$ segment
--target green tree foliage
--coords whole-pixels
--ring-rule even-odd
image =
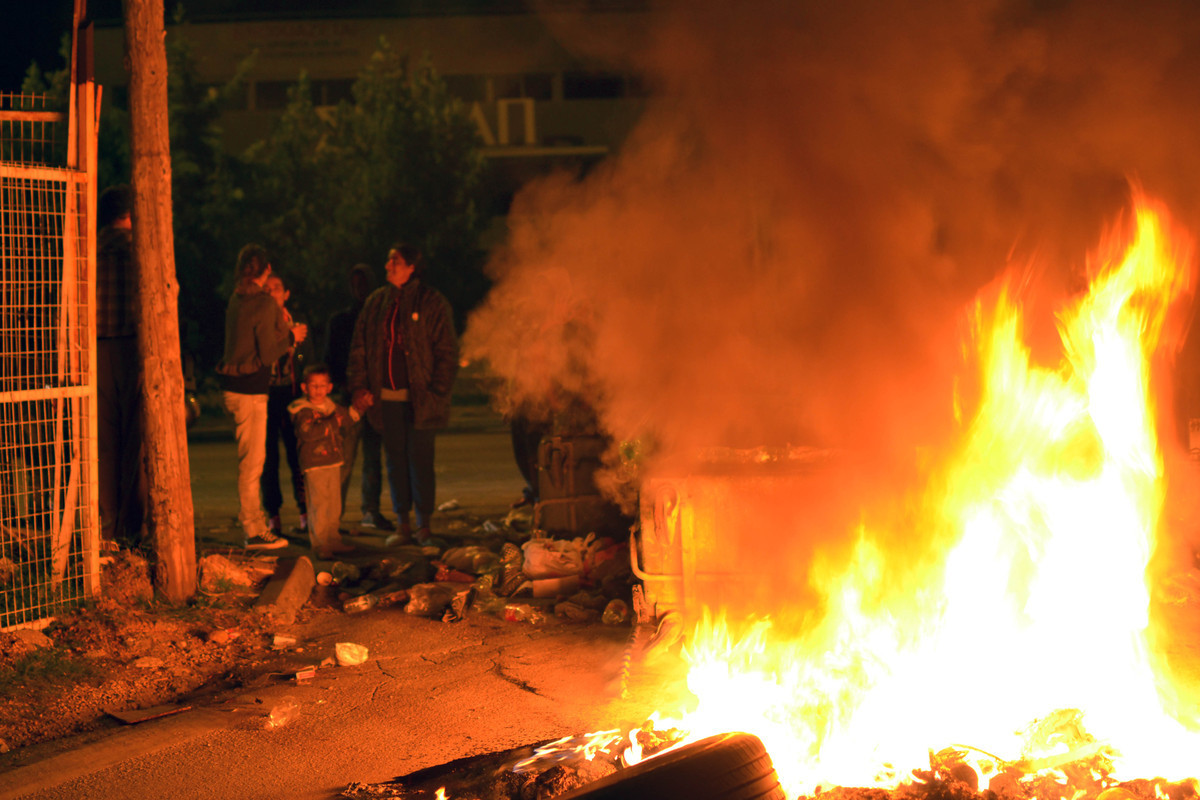
[[[254,59],[244,62],[231,82],[218,86],[201,85],[185,21],[178,13],[167,37],[175,260],[180,289],[181,343],[203,373],[217,363],[223,346],[221,322],[232,285],[232,268],[238,250],[248,241],[263,243],[292,291],[292,304],[318,333],[331,314],[348,303],[347,273],[356,262],[369,263],[380,277],[388,248],[396,241],[413,242],[425,252],[429,282],[447,294],[461,322],[488,290],[479,243],[484,219],[477,201],[483,190],[484,165],[477,129],[426,59],[413,65],[382,40],[353,85],[353,100],[334,107],[314,107],[311,85],[303,74],[289,93],[290,101],[270,136],[239,155],[225,149],[220,113],[241,92]],[[107,91],[101,100],[100,188],[129,180],[128,117],[122,97]],[[66,103],[67,69],[45,73],[32,64],[23,91],[49,92]],[[70,38],[64,44],[64,64],[69,62]]]
[[[196,79],[195,58],[180,14],[167,37],[169,119],[172,163],[172,187],[176,273],[180,286],[179,304],[182,347],[203,367],[210,367],[219,359],[223,343],[220,336],[213,336],[212,320],[220,320],[224,313],[223,281],[231,274],[236,251],[254,228],[241,186],[247,168],[225,151],[218,119],[223,107],[244,86],[244,75],[253,61],[243,62],[233,80],[219,87],[203,86]],[[130,180],[129,121],[125,98],[111,91],[102,93],[100,106],[98,183],[100,190]],[[28,68],[22,92],[48,94],[54,105],[65,109],[69,92],[70,37],[65,35],[60,52],[64,65],[56,71],[43,72],[35,62]]]
[[[179,12],[167,36],[168,95],[176,272],[180,287],[180,322],[183,347],[204,369],[213,366],[220,357],[223,346],[220,335],[214,336],[214,322],[223,319],[236,253],[243,243],[256,237],[254,209],[248,204],[244,186],[247,170],[240,160],[226,151],[219,119],[221,112],[244,87],[244,76],[253,65],[253,58],[243,61],[231,81],[219,86],[207,86],[198,82],[194,51]]]
[[[279,270],[291,278],[318,319],[325,319],[344,302],[347,270],[355,263],[367,262],[379,273],[390,244],[400,241],[414,243],[425,253],[429,281],[445,292],[458,313],[465,314],[487,291],[478,244],[483,220],[477,199],[481,191],[484,166],[477,129],[427,59],[412,64],[383,39],[352,87],[353,101],[316,109],[308,80],[303,76],[291,92],[289,104],[271,136],[248,151],[247,158],[256,167],[256,204],[270,212],[262,234]]]

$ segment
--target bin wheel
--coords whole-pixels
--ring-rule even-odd
[[[784,800],[785,796],[768,753],[757,737],[747,733],[728,733],[707,738],[645,761],[559,796],[558,800],[662,800],[685,797],[691,800]]]

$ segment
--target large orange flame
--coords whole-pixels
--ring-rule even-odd
[[[763,738],[790,796],[809,793],[820,784],[891,786],[928,762],[929,751],[951,746],[989,754],[990,767],[1024,758],[1026,765],[1073,748],[1111,746],[1119,775],[1181,779],[1199,771],[1200,735],[1187,730],[1157,690],[1147,642],[1149,599],[1146,571],[1164,506],[1164,459],[1157,435],[1150,374],[1155,352],[1181,333],[1168,324],[1191,294],[1191,239],[1170,227],[1166,209],[1135,192],[1135,215],[1125,242],[1116,234],[1101,248],[1090,290],[1058,314],[1063,359],[1054,367],[1036,366],[1023,340],[1022,304],[1010,282],[974,309],[974,338],[981,371],[978,398],[956,455],[915,503],[912,544],[933,540],[935,556],[902,559],[864,522],[849,553],[818,558],[809,577],[825,604],[800,627],[765,618],[731,626],[706,616],[689,642],[689,688],[696,697],[696,709],[673,723],[699,737],[730,730],[747,730]],[[1074,732],[1030,737],[1048,719],[1070,722]]]

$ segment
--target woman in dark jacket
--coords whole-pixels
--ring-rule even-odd
[[[397,243],[390,251],[385,266],[388,282],[369,296],[356,322],[346,377],[354,406],[366,415],[369,423],[382,434],[394,509],[399,517],[401,535],[412,534],[408,513],[415,509],[417,542],[424,543],[430,536],[429,522],[435,507],[434,435],[449,422],[451,389],[458,369],[459,350],[450,306],[443,294],[419,281],[420,253],[415,248]]]

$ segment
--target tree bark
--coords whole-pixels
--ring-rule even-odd
[[[186,435],[185,404],[178,318],[178,284],[175,273],[172,221],[171,171],[168,128],[167,70],[163,0],[124,0],[125,34],[130,77],[129,90],[133,204],[133,250],[139,276],[140,313],[139,344],[143,367],[143,397],[145,465],[148,488],[147,523],[155,551],[155,584],[161,596],[174,604],[188,600],[196,588],[196,563],[193,508]]]

